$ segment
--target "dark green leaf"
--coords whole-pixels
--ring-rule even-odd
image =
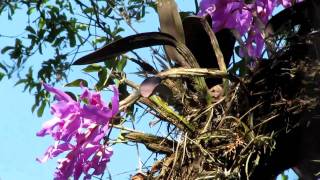
[[[74,47],[76,44],[76,38],[74,33],[68,33],[68,37],[69,41],[70,45],[69,43],[70,47]]]
[[[0,82],[5,76],[5,74],[1,72],[0,73]]]
[[[125,66],[126,66],[127,62],[127,58],[123,57],[117,64],[117,70],[119,71],[123,71]]]
[[[82,11],[87,14],[89,13],[93,13],[94,11],[94,9],[92,8],[87,8]]]
[[[42,49],[42,45],[41,42],[38,46],[39,52],[41,54],[43,54]]]
[[[145,72],[149,74],[157,74],[158,72],[153,66],[144,61],[140,61],[132,58],[130,58],[130,60],[137,64],[138,65],[139,65],[141,69]]]
[[[37,38],[37,36],[32,34],[28,34],[28,39],[30,39],[35,42]]]
[[[15,48],[12,46],[7,46],[5,47],[1,50],[2,55],[3,54],[6,53],[8,50],[13,49]]]
[[[34,112],[37,106],[37,104],[34,104],[31,109],[32,113]]]
[[[37,111],[37,116],[40,117],[43,115],[44,110],[46,106],[46,101],[42,101],[41,105],[40,106]]]
[[[82,83],[82,86],[87,87],[88,85],[87,81],[82,79],[78,79],[76,80],[75,80],[71,82],[66,84],[65,86],[68,87],[80,87]]]
[[[42,30],[45,24],[45,22],[46,20],[41,17],[39,21],[39,28]]]
[[[26,30],[33,34],[36,34],[36,31],[30,26],[28,26],[24,29]]]
[[[98,74],[99,80],[95,86],[98,91],[102,90],[103,88],[111,83],[110,79],[108,79],[108,73],[107,69],[102,69],[102,70],[98,72]]]
[[[7,74],[8,70],[5,65],[4,66],[1,62],[0,64],[0,68],[3,69]]]
[[[64,39],[65,41],[65,37],[58,37],[60,38],[55,38],[53,45],[55,47],[60,46],[63,41]]]
[[[81,58],[77,60],[72,64],[77,65],[91,64],[101,62],[117,56],[132,50],[140,48],[158,45],[170,45],[175,47],[177,43],[175,39],[171,36],[165,33],[157,32],[151,32],[147,33],[143,33],[130,36],[120,39],[96,51]]]
[[[67,91],[65,93],[69,95],[74,101],[77,101],[77,99],[76,95],[71,92]]]
[[[68,7],[70,8],[68,8],[71,14],[74,14],[72,5],[69,1],[68,3]]]
[[[14,86],[16,86],[20,84],[27,83],[29,81],[26,79],[22,79],[18,81],[17,81]]]
[[[102,67],[100,65],[94,64],[90,64],[92,65],[88,65],[86,68],[82,69],[83,71],[88,73],[92,72],[96,72],[100,71]]]

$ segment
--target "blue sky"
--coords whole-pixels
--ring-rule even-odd
[[[47,180],[51,179],[56,165],[56,159],[51,160],[44,164],[40,164],[35,161],[36,157],[42,156],[46,148],[53,142],[50,137],[40,138],[34,135],[40,129],[43,122],[51,118],[48,108],[40,119],[36,115],[31,113],[31,107],[34,101],[34,97],[26,92],[22,92],[23,88],[20,86],[15,87],[14,84],[17,80],[15,77],[9,80],[5,79],[0,82],[0,97],[1,101],[0,108],[0,137],[1,141],[0,152],[0,180],[18,180],[22,179],[31,180]],[[129,179],[129,175],[134,173],[138,165],[138,158],[135,146],[114,146],[114,154],[109,165],[109,169],[115,180],[122,179]],[[0,34],[13,35],[21,34],[27,20],[26,15],[20,12],[14,16],[14,22],[8,22],[6,16],[0,18],[1,27]],[[140,32],[149,31],[156,31],[158,26],[156,13],[152,12],[143,23],[136,27]],[[183,10],[194,10],[194,6],[193,1],[187,0],[178,0],[179,7]],[[46,52],[44,56],[37,55],[33,57],[29,63],[36,67],[41,63],[41,59],[46,59],[51,52]],[[149,154],[141,144],[139,147],[142,161],[147,160]],[[75,68],[70,74],[71,77],[80,78],[77,76],[85,76],[80,72],[79,68]],[[12,39],[7,39],[1,38],[2,45],[12,43]],[[7,56],[0,55],[1,60],[6,59],[6,61],[10,61]],[[139,52],[148,54],[149,50],[146,49]],[[140,124],[140,128],[147,129],[145,125]]]

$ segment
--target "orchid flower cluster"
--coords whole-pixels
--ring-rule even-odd
[[[245,43],[245,47],[247,50],[249,56],[256,58],[261,56],[264,48],[264,41],[263,28],[261,28],[261,25],[266,25],[273,12],[277,6],[281,5],[287,8],[293,5],[293,1],[294,2],[298,3],[304,0],[238,0],[202,0],[200,3],[200,10],[199,15],[203,16],[204,15],[208,14],[211,16],[213,23],[213,30],[216,32],[220,30],[225,28],[237,30],[241,36],[247,35]]]
[[[108,133],[110,120],[119,112],[119,93],[117,88],[113,87],[114,94],[112,98],[112,106],[111,108],[105,103],[103,101],[100,94],[96,92],[92,93],[86,88],[82,87],[84,91],[80,97],[80,101],[76,101],[64,92],[57,89],[46,84],[44,84],[44,88],[49,92],[54,94],[58,102],[51,106],[51,112],[54,116],[54,118],[44,123],[42,128],[37,134],[37,136],[43,136],[48,135],[52,136],[55,141],[54,145],[50,146],[46,151],[43,157],[36,159],[41,163],[43,163],[50,159],[57,156],[62,153],[67,153],[65,158],[58,160],[58,166],[53,179],[64,180],[72,176],[76,179],[79,179],[82,174],[84,174],[84,179],[90,179],[92,175],[100,175],[104,172],[106,165],[109,161],[112,154],[112,149],[105,143],[100,143]]]

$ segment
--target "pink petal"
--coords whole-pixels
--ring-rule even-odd
[[[69,95],[64,92],[57,89],[53,87],[48,84],[44,83],[43,85],[46,90],[50,92],[55,94],[57,99],[60,101],[65,101],[69,102],[70,101],[74,101]]]
[[[49,146],[46,151],[43,157],[41,158],[37,158],[36,160],[41,163],[43,163],[47,161],[48,159],[52,159],[52,158],[57,156],[62,153],[66,151],[68,151],[73,148],[73,146],[67,143],[62,143],[64,144],[57,144],[54,146]]]
[[[54,117],[53,119],[49,120],[44,123],[43,122],[42,129],[38,132],[36,134],[37,136],[41,136],[42,137],[48,134],[52,134],[53,131],[55,127],[64,122],[62,121],[58,118]]]

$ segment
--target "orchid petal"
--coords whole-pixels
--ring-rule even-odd
[[[44,87],[47,91],[52,93],[56,95],[56,98],[60,101],[65,101],[69,102],[70,101],[74,101],[69,95],[62,91],[60,91],[60,90],[53,87],[48,84],[44,83],[43,85]]]

